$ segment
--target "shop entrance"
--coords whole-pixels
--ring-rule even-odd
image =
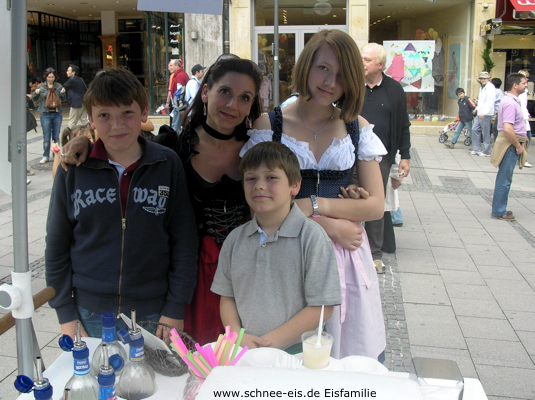
[[[296,61],[306,44],[315,33],[327,27],[323,26],[284,26],[279,29],[279,74],[280,86],[279,90],[281,103],[291,94],[290,87],[292,80],[293,71]],[[257,62],[264,76],[263,94],[262,95],[264,112],[273,108],[272,95],[273,63],[273,46],[274,40],[273,27],[255,27],[255,40],[253,40],[253,60]],[[327,29],[338,29],[347,32],[347,26],[331,26]]]

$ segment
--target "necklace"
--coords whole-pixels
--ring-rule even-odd
[[[333,107],[333,111],[331,116],[327,122],[322,128],[317,131],[312,130],[305,122],[301,116],[299,110],[299,108],[296,104],[297,113],[299,118],[306,128],[314,134],[314,140],[316,140],[317,136],[317,134],[324,130],[333,119],[335,110],[334,106],[331,107]]]
[[[230,135],[226,135],[219,132],[213,128],[207,125],[206,121],[202,121],[202,126],[205,132],[212,137],[219,140],[229,140],[235,137],[237,133],[236,128]]]

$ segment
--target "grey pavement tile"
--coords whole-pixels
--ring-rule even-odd
[[[13,259],[13,254],[11,250],[9,253],[3,253],[5,254],[0,253],[0,266],[4,266],[13,267],[14,260]]]
[[[498,303],[503,310],[518,311],[535,312],[535,296],[529,296],[522,294],[508,294],[496,293],[494,295]]]
[[[481,318],[458,316],[457,318],[463,334],[465,338],[477,338],[510,341],[514,342],[519,340],[510,323],[506,320],[501,319]]]
[[[524,400],[522,399],[510,397],[494,396],[487,396],[487,399],[490,400]]]
[[[535,313],[530,312],[526,312],[512,311],[506,310],[504,312],[512,326],[516,331],[530,331],[535,332]]]
[[[439,274],[433,255],[430,250],[399,249],[396,251],[396,257],[398,262],[399,268],[401,272],[410,272],[428,274]]]
[[[42,238],[32,243],[28,243],[28,254],[31,255],[36,255],[42,257],[44,257],[45,253],[45,247],[44,238]]]
[[[441,305],[450,305],[450,301],[441,278],[440,276],[427,274],[413,273],[400,273],[399,275],[403,296],[403,301],[406,303],[415,303]]]
[[[493,295],[489,288],[485,286],[481,286],[468,284],[463,284],[449,283],[445,284],[448,294],[450,298],[468,299],[483,300],[490,301],[495,300]]]
[[[529,355],[531,355],[533,360],[534,357],[535,359],[535,332],[531,331],[516,331],[516,332]]]
[[[466,249],[474,261],[476,265],[509,266],[513,265],[506,255],[500,249],[495,247],[493,243],[490,243],[486,245],[475,245],[467,244],[465,245]]]
[[[431,246],[439,246],[447,248],[453,248],[457,249],[461,248],[464,249],[464,245],[455,232],[447,233],[438,233],[427,233],[428,241]]]
[[[19,398],[20,393],[15,389],[14,384],[17,374],[18,373],[13,373],[0,382],[0,400],[15,400]]]
[[[434,233],[437,234],[445,234],[443,235],[451,234],[455,234],[455,230],[451,223],[446,220],[443,222],[438,222],[432,218],[422,219],[422,225],[426,234]]]
[[[535,288],[535,274],[527,275],[529,274],[524,274],[523,276],[527,283],[533,288]]]
[[[60,328],[56,313],[53,309],[46,307],[42,307],[35,311],[33,319],[34,326],[36,331],[45,332],[56,334],[60,332]]]
[[[519,342],[514,342],[499,340],[494,340],[478,338],[466,338],[466,342],[472,359],[475,364],[481,364],[508,367],[515,367],[520,368],[535,369],[535,366],[523,345]]]
[[[478,265],[477,268],[482,277],[486,280],[489,279],[514,280],[520,280],[524,278],[520,273],[516,267],[508,267],[490,266]]]
[[[11,275],[11,270],[12,272],[13,268],[8,266],[1,266],[0,264],[0,279],[2,279],[6,277]]]
[[[416,304],[405,303],[404,306],[408,332],[411,345],[456,349],[466,349],[467,347],[458,323],[451,307],[447,306]]]
[[[513,398],[531,400],[535,399],[535,370],[518,368],[483,365],[476,364],[476,371],[487,395],[490,396],[501,396],[508,399]]]
[[[16,357],[9,357],[3,356],[2,358],[1,356],[0,369],[0,381],[4,380],[6,378],[10,375],[17,370],[18,366]]]
[[[483,318],[506,319],[506,317],[496,301],[494,300],[463,299],[449,297],[454,311],[457,316],[462,316]]]
[[[5,356],[10,357],[17,357],[16,340],[16,334],[14,326],[6,332],[0,336],[0,359]],[[58,332],[60,331],[58,322],[56,317],[57,332],[53,333],[42,331],[36,330],[36,334],[40,349],[43,349],[47,345],[49,345],[51,341],[58,337]],[[34,325],[36,325],[36,321],[34,316]]]
[[[430,247],[427,238],[426,234],[423,232],[418,232],[402,230],[398,230],[396,229],[395,233],[396,239],[396,243],[397,249],[407,249],[428,250]]]
[[[481,228],[460,227],[456,227],[456,231],[463,243],[468,244],[478,244],[483,245],[495,242],[485,229]]]
[[[528,296],[535,296],[535,292],[531,286],[527,282],[522,276],[521,279],[516,280],[496,279],[489,278],[485,280],[488,286],[495,295],[498,294],[508,295],[511,294],[520,294]]]
[[[514,264],[520,273],[524,275],[535,275],[535,264],[532,260],[532,262],[528,262],[524,260],[522,261],[518,261],[514,262]]]
[[[442,247],[432,247],[431,249],[439,269],[440,270],[449,270],[472,271],[477,272],[476,267],[471,257],[465,249],[456,249],[454,250]]]
[[[508,230],[506,235],[503,231],[501,233],[498,229],[494,231],[488,231],[490,236],[497,242],[508,243],[515,243],[521,240],[524,240],[522,236],[517,232]]]
[[[473,285],[486,285],[485,280],[481,276],[478,271],[469,271],[447,270],[445,269],[440,271],[441,276],[443,279],[444,283],[469,283]]]
[[[411,345],[411,353],[412,357],[421,357],[452,360],[456,362],[463,376],[463,377],[474,378],[478,378],[469,351],[465,350],[433,347],[417,346]]]

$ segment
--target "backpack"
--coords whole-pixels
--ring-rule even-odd
[[[188,107],[188,103],[189,102],[185,101],[185,97],[186,87],[181,85],[182,84],[177,84],[177,89],[174,93],[172,99],[173,107],[179,111],[179,112],[184,110]]]
[[[50,109],[54,109],[60,107],[61,107],[61,102],[56,90],[59,85],[60,84],[56,84],[52,90],[49,89],[46,98],[45,102],[45,106]]]

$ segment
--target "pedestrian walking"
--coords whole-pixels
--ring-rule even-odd
[[[479,92],[478,101],[476,111],[477,116],[475,119],[472,130],[472,151],[470,151],[470,155],[477,155],[483,157],[490,157],[491,150],[490,141],[491,122],[494,112],[495,88],[493,84],[489,81],[491,77],[489,73],[485,71],[480,73],[479,78],[481,85]],[[484,145],[482,149],[482,140]]]
[[[527,86],[527,78],[523,75],[519,73],[512,73],[506,79],[506,93],[500,105],[498,113],[498,137],[492,153],[491,161],[494,166],[498,167],[492,204],[492,218],[501,220],[514,221],[515,218],[512,212],[506,210],[510,188],[512,181],[513,174],[516,163],[519,162],[519,168],[523,168],[529,144],[526,127],[519,98],[520,94],[524,93]]]
[[[69,78],[63,86],[62,94],[63,93],[67,92],[67,103],[70,107],[68,128],[73,129],[78,123],[80,120],[80,125],[84,125],[88,123],[87,117],[87,113],[83,105],[83,98],[87,90],[84,80],[79,76],[80,70],[78,66],[74,64],[70,64],[66,72],[66,73]]]

